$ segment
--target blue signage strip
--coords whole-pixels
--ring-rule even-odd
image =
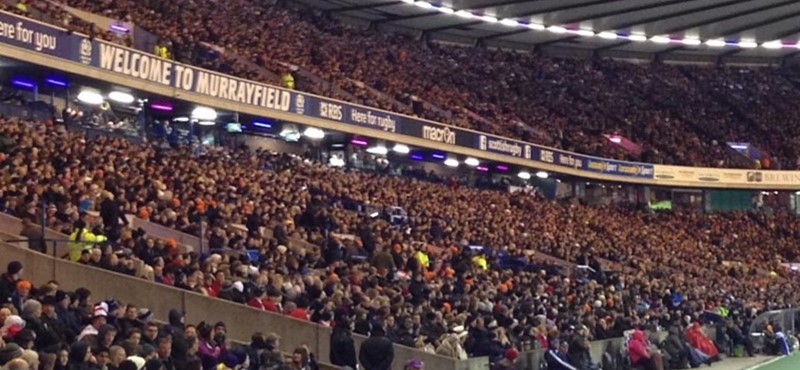
[[[0,42],[17,47],[82,64],[171,88],[248,105],[343,123],[370,129],[409,136],[443,144],[454,145],[507,156],[552,164],[568,168],[621,177],[654,179],[654,167],[650,164],[611,160],[567,152],[488,134],[480,133],[335,100],[311,95],[230,76],[159,58],[154,55],[69,33],[63,30],[8,13],[0,12]]]
[[[0,42],[44,54],[70,60],[77,60],[79,47],[82,37],[70,34],[63,30],[8,13],[0,12]]]

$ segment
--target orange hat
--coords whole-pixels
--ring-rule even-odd
[[[455,272],[454,269],[450,268],[451,267],[446,267],[443,271],[443,275],[446,277],[450,278],[454,276]]]
[[[141,207],[138,213],[138,217],[144,219],[149,219],[150,214],[146,207]]]
[[[169,248],[173,248],[177,247],[177,241],[173,238],[171,238],[166,240],[166,246]]]
[[[400,253],[402,249],[402,246],[399,244],[397,243],[393,245],[393,251],[397,253]]]
[[[452,307],[451,307],[450,303],[446,302],[443,303],[442,311],[445,313],[449,313],[452,311]]]
[[[176,197],[174,197],[171,201],[172,206],[177,207],[181,205],[181,201]]]
[[[507,293],[509,289],[507,285],[505,284],[500,284],[498,288],[498,290],[502,293]]]
[[[339,281],[339,277],[336,273],[332,273],[328,275],[328,279],[334,281]]]

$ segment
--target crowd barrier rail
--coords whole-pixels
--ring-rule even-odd
[[[95,299],[115,298],[125,303],[131,303],[151,309],[155,319],[166,321],[171,308],[185,310],[187,322],[196,323],[202,321],[210,322],[225,321],[231,339],[248,343],[252,334],[257,331],[268,333],[272,331],[281,337],[281,351],[288,352],[306,344],[325,368],[335,368],[327,364],[330,352],[330,329],[312,322],[299,320],[283,315],[259,310],[243,305],[191,292],[129,276],[53,257],[52,245],[48,246],[48,255],[28,249],[24,242],[10,243],[1,242],[0,247],[0,267],[11,261],[19,261],[24,265],[23,277],[39,285],[51,280],[57,280],[66,291],[84,287],[90,289]],[[428,368],[446,370],[484,370],[488,368],[488,358],[475,358],[463,361],[428,353],[409,347],[394,345],[395,359],[392,370],[402,370],[404,361],[411,358],[418,358],[425,362]],[[21,220],[8,215],[0,215],[0,228],[6,236],[17,235],[22,228]],[[65,240],[66,236],[48,229],[48,238]],[[366,337],[353,334],[357,351]],[[55,243],[59,248],[54,252],[58,255],[66,252],[66,243]]]

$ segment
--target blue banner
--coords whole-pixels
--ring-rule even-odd
[[[79,47],[83,37],[69,34],[65,31],[22,17],[17,16],[7,13],[0,13],[0,42],[44,54],[70,60],[77,60]]]
[[[654,170],[651,164],[611,160],[561,151],[520,141],[458,128],[394,113],[294,91],[201,69],[107,42],[68,33],[60,29],[8,13],[0,12],[0,42],[77,63],[178,90],[243,104],[337,122],[349,125],[422,139],[440,144],[452,145],[529,160],[543,162],[563,167],[616,176],[652,179]]]

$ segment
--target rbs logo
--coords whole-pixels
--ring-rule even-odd
[[[544,162],[550,163],[554,163],[554,152],[546,150],[541,150],[540,155],[540,160]]]
[[[320,102],[320,115],[322,118],[333,119],[331,120],[341,121],[343,118],[342,106],[337,104],[333,104],[324,102]]]

